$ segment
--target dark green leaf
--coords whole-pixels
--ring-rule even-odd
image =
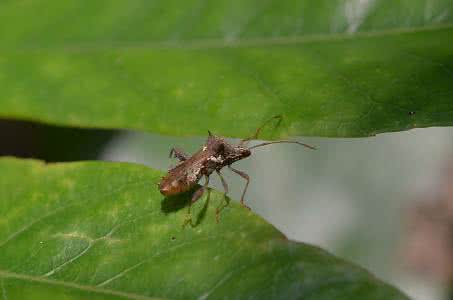
[[[265,131],[263,137],[295,135],[346,136],[367,136],[381,132],[436,125],[453,125],[452,79],[453,71],[453,4],[452,0],[375,1],[344,0],[300,1],[291,0],[153,1],[69,1],[44,0],[40,1],[3,1],[0,5],[0,100],[0,117],[20,118],[73,126],[135,129],[173,135],[204,135],[208,128],[221,135],[246,137],[266,119],[277,114],[284,115],[284,122],[274,131]]]

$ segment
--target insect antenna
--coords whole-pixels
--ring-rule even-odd
[[[281,115],[277,115],[273,117],[264,122],[256,131],[253,135],[240,141],[239,145],[241,146],[245,144],[254,139],[257,139],[260,132],[265,126],[273,120],[278,119],[276,126],[279,126],[282,120],[282,116]]]
[[[316,147],[303,143],[296,141],[282,140],[280,141],[266,142],[252,146],[248,148],[249,150],[255,148],[264,146],[272,144],[283,143],[291,143],[298,144],[305,147],[315,150],[317,149]]]

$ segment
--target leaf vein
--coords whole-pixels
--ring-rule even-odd
[[[159,251],[148,257],[131,266],[126,268],[120,272],[114,275],[100,283],[95,286],[102,287],[121,277],[122,277],[131,271],[150,261],[156,257],[166,254],[182,247],[185,246],[198,242],[203,242],[215,238],[215,236],[211,236],[203,239],[193,240],[176,245],[168,248],[163,251]]]
[[[118,291],[96,287],[74,283],[67,282],[63,281],[49,279],[40,277],[27,275],[5,271],[0,269],[0,277],[8,278],[12,278],[25,281],[31,282],[35,282],[52,285],[65,287],[72,288],[84,291],[102,294],[109,295],[124,297],[129,299],[140,300],[162,300],[162,298],[158,298],[140,295],[132,293]]]
[[[2,292],[2,296],[4,300],[8,300],[8,298],[6,290],[4,283],[4,279],[2,279],[1,282]]]
[[[40,217],[32,221],[11,234],[2,242],[0,242],[0,248],[2,247],[12,240],[16,238],[34,226],[38,223],[63,211],[71,207],[80,205],[90,201],[91,200],[91,196],[83,200],[63,206],[59,207]],[[104,198],[115,194],[119,192],[124,188],[135,184],[139,185],[143,184],[149,184],[149,181],[145,181],[141,182],[137,182],[133,183],[133,182],[123,185],[116,189],[98,197],[97,199],[98,201]]]
[[[32,46],[15,49],[17,51],[32,51],[58,48],[70,52],[94,51],[118,49],[134,49],[138,48],[145,49],[201,49],[224,48],[240,47],[263,46],[291,45],[318,42],[329,42],[339,40],[348,40],[358,38],[364,38],[388,36],[410,33],[433,31],[453,28],[453,23],[440,24],[424,26],[416,26],[409,28],[399,28],[375,31],[360,32],[353,34],[344,33],[324,34],[317,34],[301,36],[297,35],[280,37],[265,37],[245,39],[226,40],[217,38],[213,39],[206,39],[173,41],[151,42],[123,43],[116,43],[113,47],[111,43],[101,44],[81,43],[65,46]]]

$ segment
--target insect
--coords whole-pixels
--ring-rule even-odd
[[[204,193],[208,186],[210,176],[214,171],[219,175],[226,195],[228,192],[228,185],[221,172],[224,167],[228,167],[232,171],[246,180],[246,183],[239,203],[244,207],[250,209],[244,202],[244,198],[250,181],[250,177],[242,171],[236,169],[231,166],[234,162],[247,158],[251,155],[251,149],[278,143],[295,143],[311,149],[316,149],[315,147],[296,141],[284,140],[261,143],[250,147],[245,146],[252,140],[257,139],[262,128],[271,121],[275,119],[281,120],[282,116],[274,116],[257,129],[255,133],[251,137],[241,140],[237,145],[233,145],[227,142],[224,138],[214,135],[208,130],[208,138],[206,143],[201,149],[191,156],[187,155],[183,150],[176,148],[172,148],[170,152],[170,158],[172,156],[180,161],[178,165],[168,171],[167,175],[163,177],[158,185],[160,192],[165,196],[171,196],[188,191],[195,187],[202,177],[205,177],[205,184],[193,193],[190,205],[196,202]]]

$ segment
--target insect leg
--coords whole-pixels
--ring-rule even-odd
[[[224,178],[219,170],[216,170],[216,172],[220,178],[224,189],[225,195],[227,194],[229,189],[228,186],[228,185]]]
[[[230,166],[228,166],[231,170],[246,180],[246,184],[242,194],[240,202],[242,206],[246,207],[246,208],[250,209],[244,202],[244,197],[248,187],[250,181],[250,177],[245,173],[241,171],[235,169]]]
[[[172,148],[170,151],[169,157],[172,158],[172,156],[180,161],[184,161],[188,159],[189,157],[184,151],[178,148]]]
[[[200,188],[194,193],[192,197],[191,204],[192,204],[198,200],[204,193],[209,183],[209,177],[207,176],[205,176],[206,180],[204,186]]]
[[[282,117],[281,115],[277,115],[273,117],[264,122],[256,131],[255,134],[249,137],[244,139],[239,142],[239,146],[241,146],[245,143],[251,140],[255,140],[257,139],[259,134],[263,127],[269,123],[271,121],[275,119],[277,119],[279,120],[277,124],[277,126],[279,125],[282,119]]]
[[[193,227],[191,213],[191,208],[192,204],[198,200],[204,193],[209,183],[209,177],[207,176],[205,176],[205,181],[206,179],[204,186],[203,186],[196,191],[195,192],[192,197],[191,201],[189,204],[187,213],[187,217],[183,224],[183,228],[186,226],[184,225],[191,224]]]
[[[222,202],[219,207],[216,208],[216,222],[219,223],[220,219],[220,214],[223,209],[227,206],[228,206],[229,202],[228,198],[226,196],[228,192],[228,185],[223,176],[219,170],[216,170],[216,171],[220,178],[224,189],[224,199],[226,203],[224,206]]]

